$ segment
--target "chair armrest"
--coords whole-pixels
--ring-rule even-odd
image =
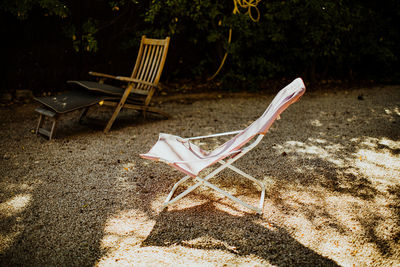
[[[108,78],[116,79],[117,78],[116,76],[107,74],[101,73],[91,71],[90,70],[89,75],[101,77]]]
[[[140,80],[133,78],[121,76],[116,76],[115,79],[122,81],[130,82],[139,83],[147,85],[154,87],[158,87],[155,84],[148,82]]]
[[[210,135],[194,137],[186,138],[183,139],[185,140],[192,140],[208,138],[213,137],[217,137],[221,136],[232,135],[237,134],[243,131],[244,130],[237,130],[239,131],[235,131],[220,133]]]
[[[101,73],[90,71],[89,74],[95,76],[101,77],[114,79],[127,82],[141,83],[142,84],[154,87],[158,87],[155,84],[148,82],[132,78],[128,77],[120,76],[116,76],[108,74]]]

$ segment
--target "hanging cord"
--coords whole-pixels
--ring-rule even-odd
[[[259,10],[257,6],[258,4],[261,0],[233,0],[234,2],[234,7],[233,14],[241,13],[240,12],[238,6],[238,5],[242,8],[247,10],[246,14],[248,14],[250,18],[253,22],[258,22],[260,18],[260,14]],[[254,18],[252,13],[252,9],[254,9],[256,12],[257,16]]]
[[[250,18],[253,22],[258,22],[260,18],[260,12],[257,6],[258,4],[261,0],[233,0],[234,4],[234,8],[232,13],[235,14],[239,13],[240,15],[240,11],[238,7],[239,6],[240,8],[247,9],[247,12],[244,14],[248,14]],[[210,81],[216,77],[222,68],[225,62],[228,55],[228,52],[226,51],[219,67],[215,73],[207,80]],[[232,32],[232,28],[230,28],[229,31],[228,44],[232,43],[231,42]],[[254,9],[256,13],[256,17],[253,17],[252,9],[253,10]]]

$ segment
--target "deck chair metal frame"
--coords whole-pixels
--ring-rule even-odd
[[[172,204],[179,200],[200,186],[203,185],[215,190],[233,201],[238,203],[250,209],[255,211],[259,214],[262,214],[263,207],[264,203],[265,193],[265,188],[264,184],[255,178],[234,166],[232,164],[237,160],[243,156],[252,149],[257,146],[264,136],[264,134],[259,134],[258,138],[252,143],[246,147],[241,149],[237,154],[226,161],[222,160],[217,162],[222,166],[220,166],[203,178],[197,176],[193,179],[198,182],[197,183],[188,188],[183,192],[171,199],[174,193],[179,186],[190,178],[192,176],[187,175],[178,181],[173,187],[163,204],[164,208],[171,204]],[[260,188],[261,194],[258,207],[249,204],[245,202],[225,191],[213,184],[208,181],[226,168],[228,168],[242,176],[252,181],[257,184]],[[230,135],[237,134],[242,131],[234,131],[232,132],[228,132],[196,137],[187,138],[187,140],[192,140],[209,138]]]
[[[298,100],[305,93],[305,86],[301,78],[297,78],[290,84],[280,91],[262,115],[245,129],[237,131],[187,138],[182,138],[178,136],[160,133],[159,139],[149,152],[139,155],[143,158],[163,162],[181,171],[187,175],[176,182],[163,203],[164,208],[176,202],[200,186],[203,185],[216,191],[227,197],[233,201],[259,214],[263,214],[263,209],[265,194],[265,188],[264,183],[234,166],[232,164],[258,145],[273,123],[287,107]],[[209,182],[209,180],[227,168],[235,172],[258,185],[260,188],[261,193],[258,206],[254,206],[247,203]],[[200,139],[223,136],[228,135],[236,135],[234,137],[222,145],[212,151],[205,151],[189,141]],[[172,197],[179,186],[191,177],[196,183],[188,188],[184,191],[173,198]],[[203,170],[214,165],[216,162],[221,165],[212,171],[203,178],[199,176]]]
[[[106,78],[114,79],[120,81],[129,82],[118,103],[114,101],[103,101],[102,105],[116,107],[104,130],[107,134],[122,108],[141,110],[144,116],[147,112],[157,113],[169,118],[169,114],[149,105],[154,94],[159,87],[159,82],[166,59],[170,40],[170,36],[163,39],[151,39],[143,35],[141,41],[139,50],[134,68],[130,77],[117,76],[91,71],[88,73],[93,76],[100,77],[101,79],[99,84],[103,84]],[[142,104],[133,104],[129,103],[128,98],[131,93],[146,96]],[[85,87],[82,82],[76,81],[69,81],[74,82]]]

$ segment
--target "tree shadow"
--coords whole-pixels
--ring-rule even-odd
[[[276,225],[271,225],[271,230],[260,224],[259,217],[255,215],[237,216],[232,215],[217,209],[210,203],[206,203],[201,205],[185,209],[174,211],[166,211],[159,214],[156,219],[156,223],[147,238],[142,242],[142,246],[165,246],[178,245],[190,248],[212,250],[219,250],[228,252],[240,256],[248,256],[252,255],[264,260],[275,266],[338,266],[334,261],[319,254],[303,245],[296,240],[283,228]]]

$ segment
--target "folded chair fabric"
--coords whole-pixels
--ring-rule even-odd
[[[123,95],[125,91],[123,88],[107,84],[103,84],[91,81],[68,81],[68,83],[78,85],[83,87],[88,90],[88,94],[95,95],[98,97],[102,97],[107,101],[116,101],[120,100]],[[138,109],[144,108],[143,103],[145,96],[131,92],[126,99],[125,103],[130,104],[136,104]],[[150,112],[152,112],[153,107],[148,107]],[[156,113],[159,113],[157,109]]]
[[[301,78],[297,78],[291,83],[279,92],[265,111],[261,116],[245,129],[238,131],[224,133],[206,136],[202,136],[190,138],[182,138],[178,136],[162,133],[160,133],[158,140],[148,153],[139,155],[143,158],[164,162],[188,175],[176,184],[164,204],[165,206],[171,204],[199,186],[203,184],[216,190],[235,201],[262,214],[262,205],[261,200],[259,209],[242,202],[228,193],[218,188],[207,181],[219,172],[227,167],[255,182],[261,186],[262,190],[262,201],[264,194],[264,187],[258,180],[248,175],[231,165],[235,161],[257,145],[270,128],[272,124],[287,107],[298,100],[305,93],[305,86]],[[233,138],[212,151],[205,151],[190,141],[192,140],[225,135],[236,134]],[[174,199],[169,201],[178,185],[185,181],[190,177],[199,182],[196,185],[182,196],[178,196]],[[223,165],[215,171],[203,178],[198,177],[201,171],[215,163],[219,163]],[[245,147],[255,136],[259,136],[254,142]],[[228,157],[228,162],[223,160]]]
[[[91,91],[100,93],[108,95],[122,96],[125,90],[123,88],[107,84],[102,84],[97,82],[91,81],[66,81],[69,83],[76,84],[85,88]]]

